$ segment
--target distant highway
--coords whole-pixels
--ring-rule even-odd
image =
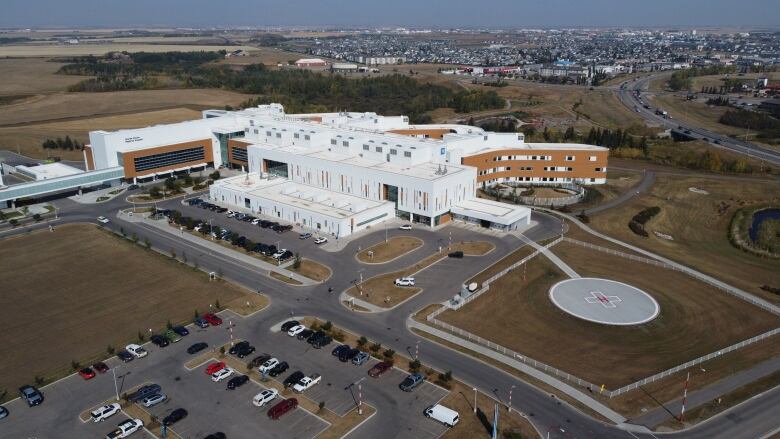
[[[641,115],[645,120],[662,127],[680,131],[691,138],[705,140],[714,145],[776,165],[780,165],[780,153],[749,142],[733,138],[694,126],[678,119],[671,119],[655,114],[655,108],[648,109],[643,106],[648,104],[647,100],[642,93],[647,90],[648,83],[659,75],[650,75],[634,81],[625,81],[616,90],[618,98],[625,106]],[[639,96],[635,92],[639,90]]]

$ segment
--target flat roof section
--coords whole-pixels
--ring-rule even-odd
[[[465,216],[503,225],[511,225],[531,215],[531,210],[526,207],[508,204],[480,198],[475,198],[460,202],[452,206],[451,210],[453,214]]]
[[[34,166],[26,166],[22,165],[16,166],[17,172],[27,175],[35,179],[36,181],[62,177],[79,174],[84,172],[83,170],[57,162],[53,163],[45,164]]]
[[[268,200],[300,209],[315,212],[333,218],[344,219],[366,210],[392,203],[388,201],[379,202],[293,182],[282,177],[260,177],[256,172],[226,179],[215,181],[214,186],[220,186],[252,196]]]

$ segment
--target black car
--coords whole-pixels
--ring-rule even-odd
[[[204,439],[226,439],[226,437],[225,433],[219,432],[215,432],[217,433],[213,433],[205,437]]]
[[[330,344],[333,340],[331,336],[325,336],[325,337],[318,339],[316,342],[312,343],[312,347],[316,349],[319,349]]]
[[[162,348],[167,346],[171,343],[169,341],[166,337],[159,335],[155,334],[150,337],[150,341],[154,344]]]
[[[352,360],[360,351],[357,349],[351,349],[348,351],[342,351],[340,355],[339,356],[339,360],[342,362],[347,362]]]
[[[142,400],[148,396],[154,395],[161,392],[161,386],[157,384],[150,384],[141,387],[136,391],[131,394],[127,397],[128,401],[132,403],[137,402]]]
[[[208,344],[204,342],[199,342],[190,346],[186,351],[190,354],[195,354],[202,351],[208,347]]]
[[[323,338],[328,335],[323,331],[320,330],[313,333],[307,340],[308,344],[313,344],[322,338]]]
[[[332,355],[335,356],[339,356],[344,352],[349,350],[352,348],[348,345],[344,344],[338,346],[332,350]]]
[[[297,336],[298,340],[307,340],[314,332],[313,330],[307,329],[302,330]]]
[[[234,355],[236,354],[242,349],[249,346],[249,342],[247,341],[242,341],[238,343],[237,343],[228,350],[229,354]]]
[[[187,328],[183,326],[176,326],[171,329],[175,332],[175,333],[181,336],[186,336],[190,333],[189,332]]]
[[[227,385],[227,389],[233,390],[241,386],[249,381],[249,377],[246,375],[241,375],[232,378],[228,381]]]
[[[258,367],[271,358],[272,358],[272,356],[268,354],[264,353],[256,357],[249,362],[249,366],[255,368],[253,367]]]
[[[283,382],[284,387],[287,388],[292,386],[298,383],[305,375],[300,371],[296,371],[287,377]]]
[[[167,416],[163,420],[163,425],[168,426],[172,425],[181,420],[187,417],[188,413],[185,409],[181,408],[177,408]]]
[[[117,357],[123,361],[124,362],[128,362],[132,361],[135,357],[127,351],[126,350],[122,350],[117,353]]]
[[[31,385],[25,385],[21,387],[20,386],[19,390],[21,398],[31,407],[39,405],[43,402],[44,398],[42,393],[35,387]]]
[[[273,222],[265,220],[261,220],[258,224],[261,228],[269,228]]]
[[[237,351],[236,356],[239,358],[244,358],[251,354],[255,352],[255,350],[256,350],[254,346],[248,345],[250,346],[246,346],[241,349]]]
[[[295,320],[291,320],[286,322],[281,325],[281,332],[288,332],[291,328],[300,324],[299,321]]]
[[[269,371],[269,375],[272,377],[276,377],[284,372],[289,368],[289,364],[287,362],[283,361],[282,361],[274,367]]]
[[[448,253],[448,257],[453,258],[463,258],[464,256],[464,252],[462,251],[456,251]]]

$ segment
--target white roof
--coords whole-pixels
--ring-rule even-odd
[[[58,162],[47,164],[40,164],[42,165],[28,167],[23,165],[15,166],[18,172],[33,176],[37,180],[42,180],[73,175],[83,173],[83,171],[77,168],[66,165]]]
[[[452,206],[451,210],[453,214],[484,220],[503,225],[510,225],[530,215],[532,211],[526,207],[508,204],[480,198],[476,198],[462,201]]]
[[[295,62],[297,64],[310,64],[323,63],[327,63],[323,60],[318,58],[310,58],[308,59],[300,59]]]
[[[391,202],[387,201],[375,201],[347,194],[331,191],[316,187],[293,182],[282,177],[261,177],[256,173],[250,173],[230,178],[218,180],[213,185],[242,192],[248,195],[269,200],[303,210],[312,211],[336,219],[344,219],[366,210],[375,208]]]

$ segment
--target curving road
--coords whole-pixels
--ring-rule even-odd
[[[707,141],[714,145],[742,154],[777,165],[780,165],[780,152],[765,148],[756,144],[737,139],[707,130],[677,119],[668,119],[654,113],[654,108],[647,109],[642,106],[648,104],[646,96],[643,100],[643,93],[647,91],[649,82],[664,74],[646,76],[634,81],[625,81],[617,88],[616,92],[619,99],[624,105],[641,116],[648,122],[662,127],[666,129],[672,129],[685,132],[690,137]]]
[[[661,434],[637,433],[600,422],[507,373],[485,364],[474,358],[419,337],[408,330],[405,323],[408,316],[428,304],[445,300],[459,289],[461,281],[477,273],[497,259],[523,244],[512,236],[491,236],[452,226],[437,233],[423,227],[410,233],[425,240],[425,247],[388,264],[369,266],[357,263],[353,257],[359,245],[364,248],[384,238],[382,229],[351,242],[338,252],[331,253],[314,249],[311,240],[301,241],[291,234],[282,237],[285,244],[334,268],[334,276],[326,283],[335,289],[332,295],[324,285],[303,288],[290,286],[274,280],[229,256],[215,253],[146,224],[126,222],[111,215],[112,221],[107,227],[118,231],[121,226],[128,234],[133,232],[151,241],[153,248],[167,254],[172,248],[179,254],[186,253],[191,262],[195,260],[205,270],[220,270],[225,278],[254,290],[264,291],[272,300],[271,306],[245,321],[252,333],[259,334],[290,315],[317,315],[353,332],[381,342],[399,352],[410,352],[419,340],[421,361],[440,370],[453,370],[458,379],[506,403],[509,390],[514,385],[513,406],[527,414],[539,431],[549,433],[549,438],[658,438]],[[447,259],[429,268],[419,280],[425,291],[390,311],[377,314],[352,313],[339,303],[337,292],[347,288],[362,268],[365,276],[389,271],[416,261],[437,248],[441,239],[451,232],[454,240],[469,239],[491,240],[497,248],[487,257],[469,259],[468,265]],[[71,388],[66,381],[51,385],[46,391],[51,397],[33,412],[23,407],[18,400],[8,404],[14,416],[5,421],[6,434],[29,437],[36,419],[47,419],[47,425],[34,427],[51,432],[37,435],[39,439],[61,437],[67,431],[78,431],[79,425],[72,413],[101,399],[94,387],[88,393],[82,385]],[[687,431],[671,434],[675,437],[697,439],[726,438],[730,439],[757,438],[778,427],[777,409],[780,405],[780,389],[775,389]],[[367,402],[376,404],[380,412],[349,437],[404,438],[404,432],[391,407],[367,397]],[[98,205],[81,205],[65,200],[58,200],[60,219],[55,224],[91,222],[97,217],[127,206],[123,200],[117,199]],[[535,241],[559,234],[560,221],[543,213],[533,213],[538,225],[526,234]],[[251,227],[254,235],[271,232],[222,218],[221,224],[234,228]],[[175,199],[158,205],[183,210],[191,209],[203,218],[204,211],[183,206]],[[68,393],[63,399],[55,397],[63,385]],[[101,395],[113,393],[111,389],[100,389]],[[396,230],[388,230],[390,237],[400,233]],[[42,224],[32,228],[48,227]]]

